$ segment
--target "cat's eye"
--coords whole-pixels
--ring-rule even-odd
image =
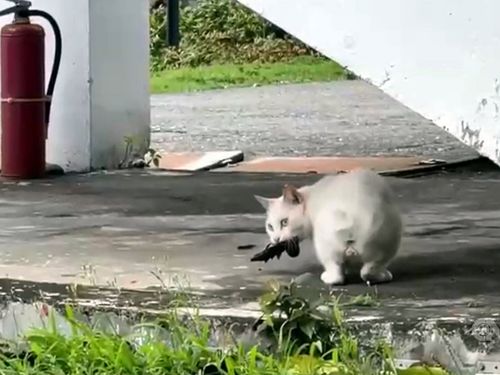
[[[267,224],[267,226],[268,230],[272,232],[273,230],[273,226],[271,224]]]
[[[281,227],[282,228],[286,227],[288,224],[288,219],[286,218],[284,219],[282,219],[280,223]]]

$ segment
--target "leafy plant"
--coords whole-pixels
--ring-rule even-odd
[[[260,304],[263,314],[263,324],[259,329],[270,331],[278,336],[278,347],[283,347],[284,342],[288,348],[291,341],[295,347],[316,345],[321,352],[334,345],[336,337],[340,335],[341,331],[342,317],[338,309],[330,310],[332,300],[330,296],[316,295],[307,295],[309,290],[302,290],[293,282],[287,285],[272,281],[268,284],[269,290],[260,299]]]
[[[155,167],[159,167],[160,160],[162,157],[160,153],[156,150],[152,148],[148,148],[145,154],[142,156],[140,150],[143,149],[145,142],[137,142],[133,137],[127,136],[124,138],[125,146],[124,155],[122,159],[119,164],[119,169],[132,168],[139,168],[150,167],[152,163]]]
[[[160,160],[162,157],[160,153],[157,150],[150,148],[146,151],[145,160],[146,166],[150,167],[152,162],[155,167],[159,167]]]
[[[234,0],[200,0],[193,6],[186,6],[181,9],[180,25],[181,41],[179,48],[170,48],[165,46],[165,40],[166,12],[163,6],[152,8],[150,15],[150,34],[151,68],[154,73],[167,69],[224,63],[267,62],[286,61],[293,57],[304,55],[310,55],[319,56],[316,52],[260,17]]]
[[[274,281],[269,284],[268,292],[261,297],[260,304],[263,313],[262,322],[257,329],[276,338],[277,352],[295,358],[306,355],[305,363],[301,362],[300,366],[308,365],[324,370],[340,372],[322,372],[325,373],[360,374],[378,374],[381,367],[388,375],[396,373],[389,344],[381,340],[375,347],[362,348],[355,335],[344,322],[344,317],[340,308],[342,304],[340,299],[329,293],[321,293],[308,288],[302,288],[293,281],[287,286]],[[365,296],[359,300],[353,302],[365,302],[369,298]],[[304,372],[316,374],[320,372]]]

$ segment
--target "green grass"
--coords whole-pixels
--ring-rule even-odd
[[[259,331],[269,339],[272,344],[270,350],[256,346],[244,345],[226,335],[223,347],[215,342],[210,322],[197,315],[181,317],[175,309],[165,313],[161,319],[154,322],[139,324],[133,332],[164,332],[159,341],[154,334],[147,337],[139,335],[121,336],[109,329],[105,332],[76,320],[72,308],[66,308],[65,317],[71,328],[71,334],[63,335],[57,328],[55,316],[51,313],[44,329],[31,331],[24,338],[24,354],[7,355],[6,346],[2,346],[4,354],[0,354],[0,375],[24,374],[57,375],[246,375],[422,375],[446,375],[446,371],[435,367],[415,367],[402,371],[395,368],[391,349],[387,343],[368,344],[359,341],[343,322],[343,314],[340,309],[339,299],[334,297],[304,297],[293,283],[285,286],[273,282],[270,289],[260,300],[263,318]],[[320,312],[318,303],[331,308],[329,313]],[[143,338],[140,342],[133,338]],[[276,317],[277,312],[282,318]]]
[[[420,375],[447,375],[444,370],[434,367],[417,367],[401,371],[395,369],[387,352],[383,367],[373,354],[360,353],[358,340],[344,331],[339,337],[338,345],[325,351],[320,341],[298,347],[289,339],[279,334],[285,331],[280,328],[277,333],[277,345],[272,352],[262,350],[256,346],[248,347],[238,344],[224,348],[214,348],[211,344],[211,331],[209,322],[197,317],[186,322],[174,314],[170,314],[161,321],[142,325],[152,330],[162,329],[169,332],[168,343],[152,339],[144,341],[140,344],[131,344],[132,340],[120,336],[92,329],[88,326],[73,319],[71,309],[67,318],[72,328],[72,335],[63,335],[56,330],[55,324],[45,329],[33,331],[27,335],[25,339],[29,355],[0,356],[0,374],[5,375],[23,374],[30,375],[149,375],[330,375]]]
[[[151,89],[153,93],[164,93],[187,92],[234,87],[241,87],[257,85],[266,85],[280,83],[294,83],[328,81],[346,79],[348,74],[338,63],[322,58],[306,56],[300,56],[288,62],[269,63],[233,64],[206,66],[193,68],[182,68],[174,70],[168,70],[151,76]]]

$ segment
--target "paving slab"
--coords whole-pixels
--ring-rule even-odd
[[[346,172],[354,169],[361,168],[373,170],[378,172],[387,171],[394,171],[418,167],[421,159],[414,157],[389,157],[384,157],[264,157],[242,162],[235,165],[229,165],[227,168],[216,170],[226,172],[248,172],[271,173],[304,173],[333,174],[341,172]]]
[[[87,175],[72,175],[37,181],[16,183],[7,181],[0,182],[1,197],[0,206],[0,286],[5,294],[23,293],[23,289],[50,290],[55,285],[87,284],[152,293],[146,300],[158,299],[155,288],[183,286],[199,294],[206,308],[250,316],[257,314],[256,299],[269,279],[289,280],[298,277],[308,285],[317,285],[320,269],[313,255],[310,244],[304,244],[302,254],[296,259],[284,258],[264,264],[250,263],[249,258],[266,244],[263,222],[264,215],[252,194],[270,196],[278,194],[283,183],[306,184],[315,181],[320,176],[279,174],[270,175],[201,173],[187,174],[156,171],[123,171],[110,173],[100,172]],[[362,316],[432,316],[437,317],[498,316],[500,312],[500,248],[500,202],[497,198],[500,179],[499,171],[457,172],[410,179],[390,178],[405,216],[406,227],[402,249],[392,268],[395,282],[370,288],[360,282],[356,276],[351,278],[351,284],[340,290],[348,294],[376,293],[382,304],[381,308],[359,311]],[[254,245],[253,249],[237,249],[242,245]]]
[[[231,151],[220,151],[198,152],[186,152],[166,153],[160,154],[161,156],[158,167],[167,170],[190,171],[202,171],[215,169],[243,161],[244,157],[243,153],[240,151],[235,150]]]

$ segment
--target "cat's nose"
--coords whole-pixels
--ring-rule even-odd
[[[280,237],[273,237],[272,241],[274,245],[275,244],[276,244],[280,242]]]

